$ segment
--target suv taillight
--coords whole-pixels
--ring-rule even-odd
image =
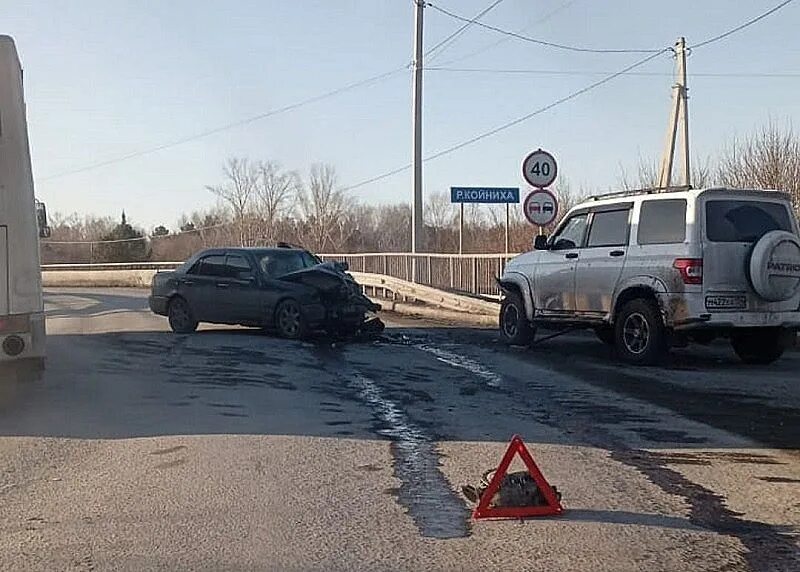
[[[676,269],[680,272],[684,284],[700,285],[703,281],[703,259],[699,258],[679,258],[674,261],[673,266]]]

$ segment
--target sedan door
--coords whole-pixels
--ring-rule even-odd
[[[576,269],[576,278],[575,295],[577,311],[590,317],[603,318],[611,312],[615,289],[623,270],[629,242],[631,203],[601,208],[591,213],[586,247],[581,250]]]
[[[217,280],[224,270],[225,258],[223,254],[214,254],[202,257],[182,276],[178,278],[178,292],[188,302],[196,320],[203,322],[219,322],[222,316],[219,306],[215,302]]]
[[[561,225],[559,229],[549,242],[550,246],[547,250],[542,252],[535,269],[534,282],[534,294],[536,311],[549,316],[568,315],[575,313],[575,276],[576,264],[584,238],[588,216],[586,212],[573,215]]]
[[[224,275],[216,281],[217,297],[226,322],[245,325],[260,325],[264,323],[266,314],[265,313],[264,295],[253,267],[248,259],[244,255],[236,253],[229,253],[226,257]]]

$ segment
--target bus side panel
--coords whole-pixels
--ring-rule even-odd
[[[8,251],[7,226],[0,226],[0,316],[4,316],[9,314],[9,299],[10,291],[9,284],[8,261]]]
[[[0,225],[7,226],[8,278],[8,314],[38,314],[43,312],[38,236],[32,171],[22,79],[22,70],[13,40],[7,36],[0,36]]]

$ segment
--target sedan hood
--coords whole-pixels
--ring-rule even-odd
[[[324,292],[328,292],[339,289],[346,289],[349,291],[347,284],[348,279],[352,281],[351,277],[337,269],[333,263],[325,262],[313,267],[304,269],[290,273],[279,278],[280,280],[308,285],[318,289]]]
[[[376,311],[380,310],[380,305],[374,303],[362,293],[361,288],[351,275],[345,272],[333,262],[324,262],[313,267],[300,270],[283,276],[279,280],[303,284],[315,288],[330,300],[352,303],[366,307],[369,311]]]

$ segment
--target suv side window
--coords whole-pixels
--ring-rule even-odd
[[[570,218],[561,229],[559,233],[552,238],[552,250],[568,250],[578,248],[582,246],[586,228],[588,215],[584,213],[576,215]]]
[[[639,245],[658,244],[683,243],[686,237],[686,219],[687,201],[683,199],[667,199],[663,200],[650,200],[642,202],[639,220],[637,241]]]
[[[251,280],[254,276],[252,267],[247,259],[240,255],[227,255],[226,262],[225,273],[227,277],[236,280]]]
[[[624,246],[628,243],[630,208],[619,210],[595,212],[592,216],[592,221],[588,239],[587,247],[601,247]]]

